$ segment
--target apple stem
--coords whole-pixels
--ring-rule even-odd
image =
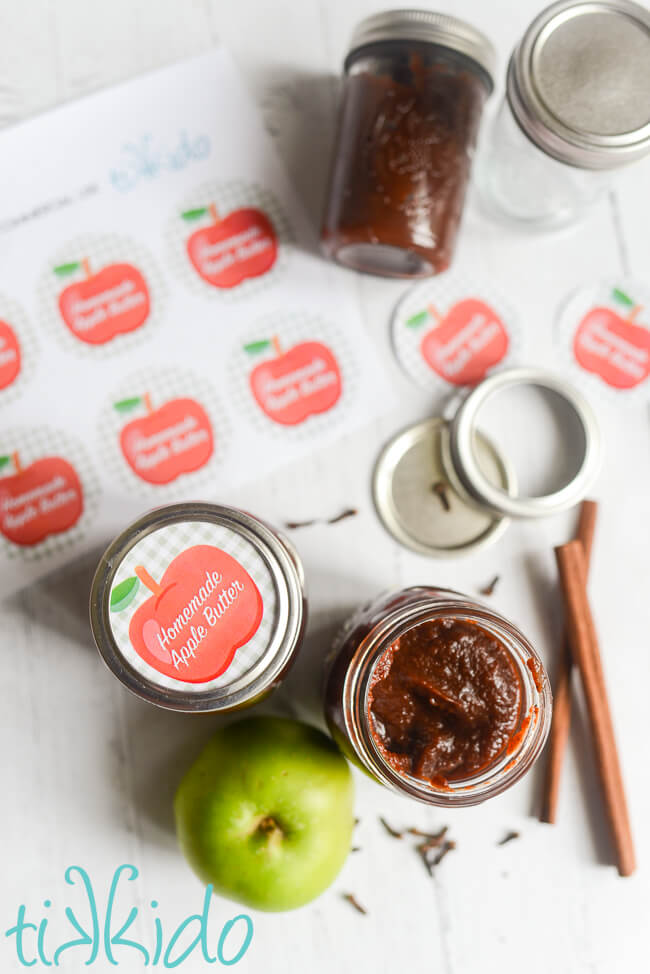
[[[208,207],[208,211],[213,222],[213,223],[218,224],[220,221],[219,215],[215,203],[210,203]]]
[[[163,593],[164,589],[152,577],[143,566],[139,565],[135,567],[135,574],[140,580],[156,597],[160,597]]]
[[[276,356],[282,356],[282,347],[280,342],[277,336],[272,336],[271,343]]]
[[[88,258],[83,258],[80,263],[85,277],[88,280],[91,276],[90,262]]]
[[[427,311],[432,318],[437,322],[435,323],[440,323],[442,319],[442,315],[439,312],[436,307],[431,304],[427,304]]]
[[[277,821],[271,814],[263,817],[257,824],[255,831],[261,835],[267,838],[269,845],[278,843],[284,835],[284,831]]]
[[[143,396],[143,402],[147,415],[151,415],[154,412],[150,395],[147,391]]]
[[[14,466],[16,473],[20,473],[23,470],[20,460],[18,451],[14,451],[11,455]]]

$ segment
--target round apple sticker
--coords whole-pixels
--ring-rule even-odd
[[[643,306],[636,302],[623,288],[615,287],[611,290],[609,302],[591,307],[581,318],[573,336],[573,353],[577,362],[582,369],[597,376],[607,385],[618,390],[632,389],[645,381],[650,373],[650,318],[645,325],[641,319],[644,312]]]
[[[132,471],[145,482],[156,485],[167,485],[184,474],[198,470],[210,460],[214,449],[214,440],[211,422],[205,410],[196,400],[187,397],[171,399],[154,408],[150,394],[146,392],[141,396],[119,400],[113,406],[121,416],[137,412],[142,413],[124,425],[120,434],[120,445],[123,455]]]
[[[136,330],[146,322],[150,309],[150,294],[145,280],[140,270],[128,263],[111,263],[96,271],[91,270],[89,258],[85,257],[80,260],[59,265],[53,268],[54,274],[63,280],[74,275],[76,279],[61,290],[58,300],[61,317],[72,334],[81,341],[91,345],[103,345],[120,335]]]
[[[504,302],[491,286],[485,286],[477,281],[467,282],[454,273],[447,272],[434,281],[414,288],[398,305],[393,318],[393,342],[399,360],[409,374],[424,386],[472,386],[482,381],[491,370],[505,362],[512,352],[515,333],[512,314]]]
[[[0,456],[0,531],[7,540],[21,547],[31,547],[39,544],[49,537],[67,532],[77,524],[84,509],[84,494],[80,478],[75,468],[69,460],[62,456],[54,454],[43,455],[23,465],[18,449],[10,454]]]
[[[271,269],[276,261],[278,249],[277,237],[268,216],[259,209],[252,207],[241,207],[221,217],[214,202],[205,206],[183,211],[181,217],[189,224],[210,219],[209,224],[194,230],[188,238],[186,245],[189,258],[196,271],[207,284],[220,289],[232,289],[248,279],[261,276]]]
[[[148,251],[127,237],[109,235],[103,236],[89,234],[72,239],[54,253],[43,270],[39,286],[41,317],[55,339],[79,354],[95,358],[99,355],[118,354],[141,340],[161,318],[164,302],[165,286]]]
[[[16,379],[20,373],[22,356],[21,347],[14,329],[9,323],[0,319],[0,391],[9,387]]]
[[[340,367],[334,352],[324,342],[315,340],[301,341],[284,349],[275,335],[270,339],[263,339],[246,344],[243,349],[252,360],[271,352],[271,358],[267,357],[250,371],[249,380],[252,395],[262,411],[269,419],[283,426],[295,426],[305,422],[309,417],[328,412],[336,405],[342,395],[342,380]]]
[[[223,183],[213,182],[200,186],[177,204],[166,230],[171,260],[176,271],[188,286],[205,297],[211,296],[222,301],[236,301],[273,282],[286,261],[287,251],[286,243],[292,239],[292,233],[283,209],[274,194],[256,184],[234,181]]]
[[[164,676],[189,683],[204,683],[218,678],[230,667],[238,650],[252,639],[260,627],[264,611],[262,596],[252,576],[234,556],[214,545],[200,544],[185,549],[173,558],[159,580],[155,579],[145,565],[136,564],[133,575],[121,579],[111,590],[110,613],[124,613],[132,606],[141,588],[149,595],[131,614],[128,630],[131,645],[141,659]]]

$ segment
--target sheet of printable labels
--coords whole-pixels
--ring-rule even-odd
[[[308,253],[311,231],[255,109],[227,53],[220,49],[83,100],[6,131],[0,138],[0,172],[4,189],[0,210],[0,596],[106,541],[134,517],[157,504],[184,499],[218,499],[223,489],[254,478],[365,423],[390,404],[379,364],[365,335],[346,273]]]

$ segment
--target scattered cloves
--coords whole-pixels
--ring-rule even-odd
[[[488,584],[483,587],[479,589],[479,593],[485,596],[489,596],[493,595],[497,585],[500,580],[500,576],[497,574]]]
[[[330,525],[336,524],[346,519],[357,515],[359,511],[355,508],[347,508],[338,514],[330,518],[317,518],[300,521],[285,521],[284,525],[286,529],[293,530],[309,527],[320,523]]]
[[[497,846],[501,846],[505,845],[511,841],[520,838],[520,832],[513,830],[511,830],[504,835],[502,839],[497,842]]]
[[[350,903],[354,909],[358,912],[363,915],[367,915],[367,911],[358,901],[355,896],[351,893],[343,893],[343,899]]]

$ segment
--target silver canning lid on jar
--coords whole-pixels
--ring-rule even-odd
[[[96,571],[90,595],[90,617],[94,640],[106,664],[128,689],[156,705],[179,711],[225,711],[249,705],[270,691],[282,679],[299,645],[305,625],[304,576],[298,556],[285,540],[258,519],[236,509],[201,503],[183,503],[160,508],[145,515],[122,532],[105,551]]]
[[[368,17],[358,24],[353,34],[345,64],[346,69],[350,60],[360,49],[379,43],[391,41],[409,41],[436,44],[466,56],[476,62],[484,70],[492,89],[496,62],[496,52],[490,40],[479,30],[462,20],[445,14],[414,9],[384,11]]]
[[[596,0],[580,3],[562,0],[544,11],[535,19],[514,51],[508,69],[507,98],[514,117],[525,134],[544,152],[562,162],[581,168],[598,170],[613,168],[638,158],[650,151],[650,12],[630,0]]]

